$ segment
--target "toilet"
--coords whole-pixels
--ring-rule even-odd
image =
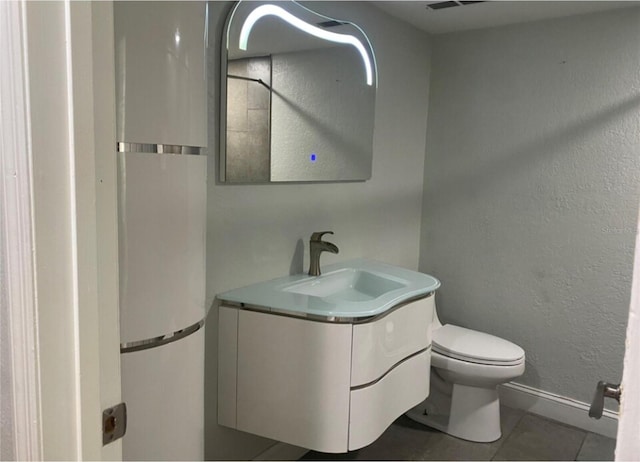
[[[522,375],[525,369],[525,353],[522,348],[504,339],[484,333],[449,324],[442,325],[434,308],[432,349],[431,360],[430,394],[426,400],[407,412],[407,416],[415,421],[462,439],[475,442],[491,442],[501,438],[499,397],[496,386],[510,381]]]

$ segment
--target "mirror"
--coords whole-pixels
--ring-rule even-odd
[[[222,44],[220,181],[228,183],[362,181],[371,178],[373,133],[377,74],[373,50],[367,37],[357,25],[318,14],[295,2],[268,2],[240,1],[234,6],[227,19]]]

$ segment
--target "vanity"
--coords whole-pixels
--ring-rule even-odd
[[[427,397],[429,393],[431,330],[434,306],[434,293],[441,283],[429,275],[370,260],[360,259],[325,266],[321,276],[296,275],[283,277],[219,294],[218,424],[283,442],[323,452],[340,453],[366,446],[378,438],[395,419]]]
[[[371,444],[399,416],[425,399],[429,393],[431,330],[434,308],[434,292],[441,283],[428,275],[369,260],[356,260],[325,266],[321,275],[318,260],[320,251],[338,252],[337,246],[320,240],[323,232],[312,235],[310,273],[278,278],[219,294],[218,424],[317,451],[341,453]],[[318,13],[296,2],[238,1],[227,17],[222,42],[221,57],[219,181],[225,183],[320,182],[365,181],[371,178],[377,73],[375,54],[365,30],[350,21],[334,17],[329,4],[315,5],[324,11]]]

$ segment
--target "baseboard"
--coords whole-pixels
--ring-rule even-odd
[[[280,442],[278,442],[257,456],[252,460],[261,461],[276,461],[297,460],[310,450],[296,446],[295,446]]]
[[[612,438],[616,438],[618,419],[618,413],[613,411],[605,410],[601,419],[597,420],[588,416],[589,404],[524,385],[513,383],[509,383],[499,386],[499,395],[502,404],[513,408],[520,409],[595,433]]]

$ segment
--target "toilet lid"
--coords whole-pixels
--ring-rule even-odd
[[[470,362],[499,365],[515,365],[521,363],[524,359],[525,353],[522,348],[504,339],[488,334],[452,325],[447,324],[433,332],[433,342],[432,347],[434,351],[446,356]]]

